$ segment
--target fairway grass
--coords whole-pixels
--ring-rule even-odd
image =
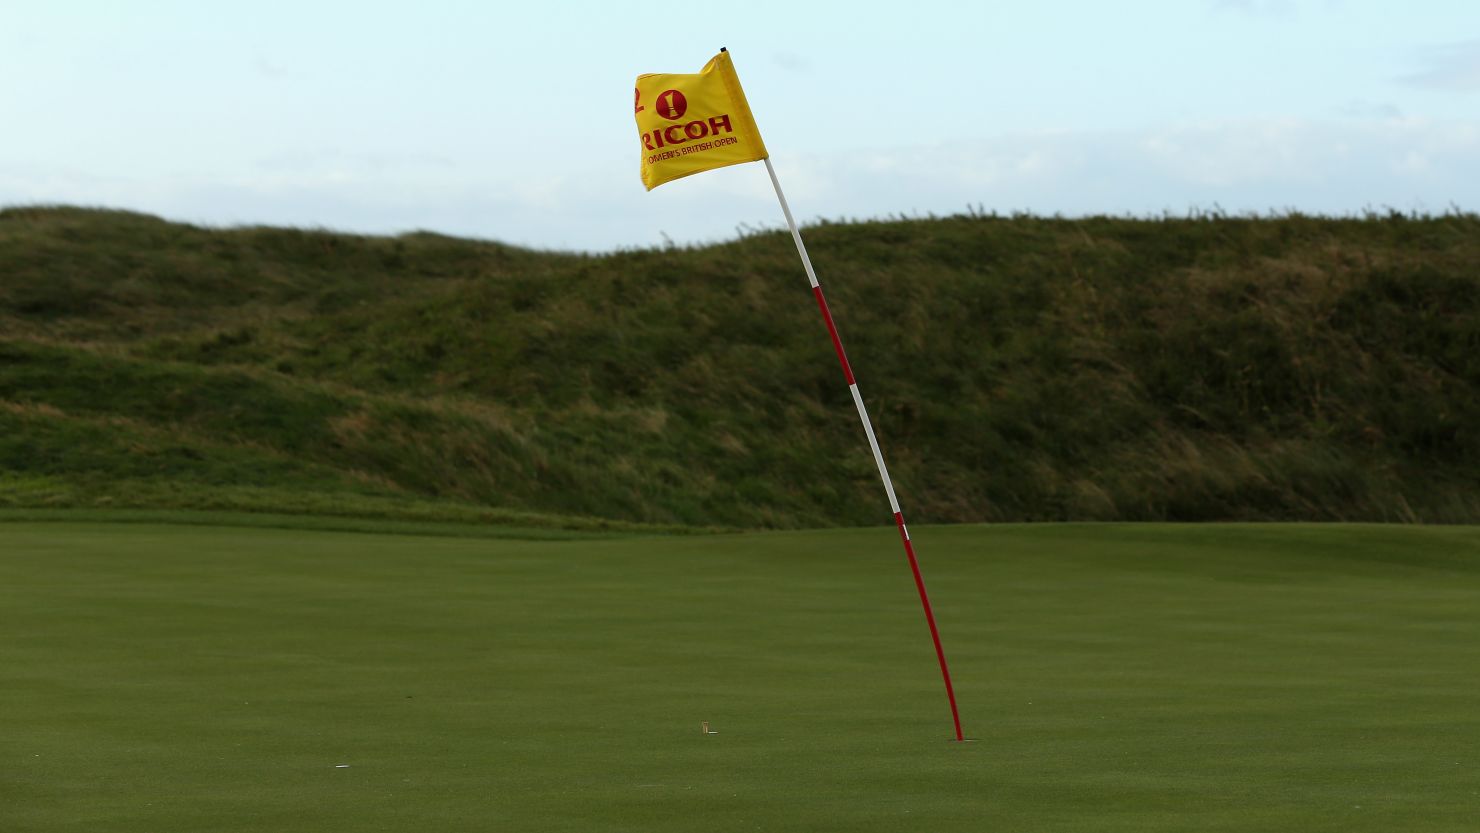
[[[893,528],[549,542],[255,528],[49,522],[0,522],[0,831],[990,831],[1475,831],[1480,826],[1480,530],[1473,527],[1069,525],[913,528],[971,744],[956,743],[928,632]]]

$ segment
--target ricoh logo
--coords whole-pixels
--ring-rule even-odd
[[[739,143],[739,139],[732,135],[734,131],[729,113],[660,127],[641,134],[644,149],[652,153],[646,158],[649,164],[693,153],[699,153]],[[652,109],[659,115],[673,122],[679,122],[688,112],[688,101],[680,90],[669,89],[659,94],[652,104]],[[635,110],[639,113],[646,109],[638,92],[635,101]]]

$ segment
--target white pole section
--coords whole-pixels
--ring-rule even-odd
[[[868,440],[900,534],[919,594],[942,672],[954,723],[957,742],[964,740],[948,668],[930,603],[919,567],[885,462],[852,370],[847,358],[834,322],[799,231],[769,157],[764,161],[820,310],[827,327]]]

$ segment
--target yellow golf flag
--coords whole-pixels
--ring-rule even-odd
[[[643,74],[636,79],[635,114],[642,150],[641,177],[648,191],[669,181],[716,168],[764,159],[768,156],[728,53],[722,50],[696,74]]]

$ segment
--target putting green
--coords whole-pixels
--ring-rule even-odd
[[[894,529],[578,541],[519,541],[141,524],[0,523],[0,831],[532,831],[552,830],[1064,831],[1476,831],[1480,815],[1480,529],[1353,526],[1041,526],[912,528],[954,675],[969,744],[957,744],[928,636]]]

